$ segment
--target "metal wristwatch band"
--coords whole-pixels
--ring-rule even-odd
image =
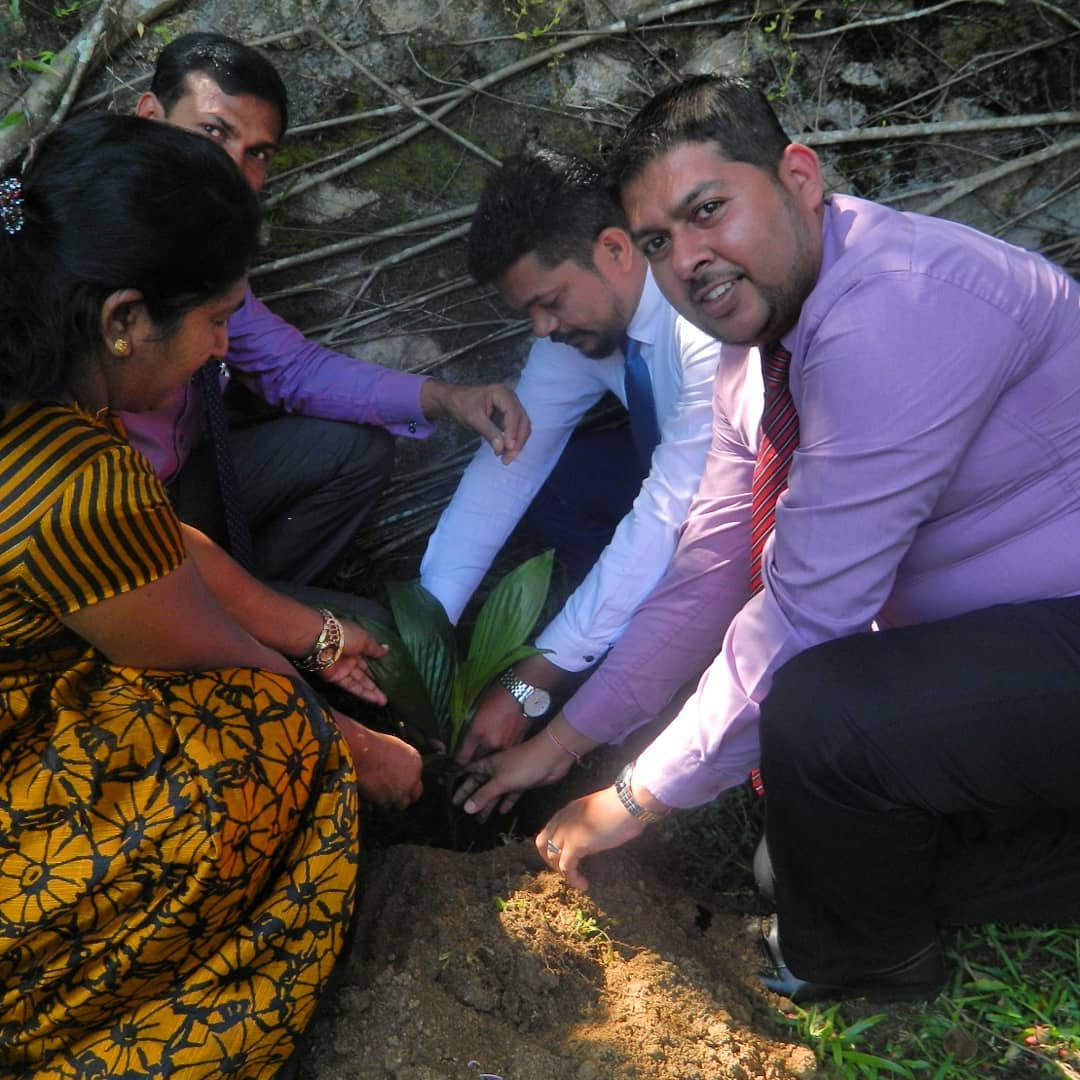
[[[499,683],[521,704],[524,700],[535,688],[516,676],[512,668],[507,668],[499,677]]]
[[[548,691],[533,686],[518,677],[512,668],[507,668],[498,678],[500,685],[509,692],[518,703],[522,710],[524,716],[530,720],[537,720],[546,715],[551,705],[551,697]],[[534,697],[536,700],[532,709],[528,704]]]
[[[632,794],[631,781],[634,763],[631,762],[624,766],[616,778],[614,785],[620,802],[630,815],[643,824],[649,824],[660,819],[666,815],[648,810],[639,804]]]

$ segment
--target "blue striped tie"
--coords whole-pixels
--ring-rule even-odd
[[[640,343],[631,338],[626,338],[624,343],[625,381],[626,404],[629,416],[631,434],[645,474],[649,472],[653,452],[660,441],[660,435],[652,386],[649,372],[642,355]]]

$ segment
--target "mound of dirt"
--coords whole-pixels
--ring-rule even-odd
[[[543,1080],[562,1077],[577,1080],[782,1080],[816,1075],[813,1052],[788,1040],[778,1026],[775,1004],[757,984],[756,926],[751,918],[707,912],[682,889],[672,888],[635,847],[598,856],[589,865],[592,893],[585,895],[545,868],[528,840],[478,854],[400,844],[369,855],[364,871],[356,940],[311,1031],[310,1048],[300,1072],[301,1080]]]

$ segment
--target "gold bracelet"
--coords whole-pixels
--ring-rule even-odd
[[[573,758],[577,764],[581,764],[581,755],[563,743],[554,733],[549,725],[545,729],[548,735],[555,744]]]
[[[344,646],[344,632],[340,621],[327,609],[318,609],[323,619],[323,624],[320,632],[308,654],[294,661],[295,666],[304,671],[322,671],[330,667],[340,659]]]

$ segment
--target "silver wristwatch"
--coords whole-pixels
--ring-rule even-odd
[[[507,668],[498,678],[500,685],[510,693],[520,705],[523,715],[530,719],[542,718],[549,710],[551,703],[550,693],[542,688],[534,687],[518,677],[511,668]]]
[[[615,779],[614,784],[616,792],[621,803],[628,813],[643,824],[649,824],[667,815],[649,810],[639,804],[632,794],[631,784],[634,762],[632,761],[624,766]]]

